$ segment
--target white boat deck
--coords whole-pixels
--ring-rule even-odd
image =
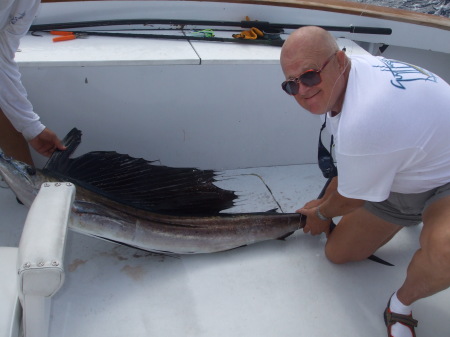
[[[147,336],[168,337],[190,336],[195,337],[246,336],[270,337],[287,336],[354,336],[377,337],[386,335],[382,315],[388,298],[402,283],[409,260],[418,246],[420,227],[404,229],[389,243],[377,252],[378,256],[394,264],[390,267],[369,261],[344,265],[334,265],[327,261],[322,250],[326,239],[322,236],[315,237],[298,232],[284,241],[269,241],[225,252],[205,255],[173,256],[158,255],[69,232],[65,264],[67,280],[53,301],[50,337],[98,337]],[[316,165],[299,165],[225,171],[226,175],[245,180],[245,184],[232,178],[219,183],[223,187],[238,188],[247,195],[239,211],[255,211],[275,208],[276,204],[261,181],[255,174],[259,175],[270,188],[284,212],[291,212],[318,195],[325,182]],[[450,315],[450,290],[416,303],[414,314],[419,321],[417,336],[447,336],[449,331],[448,322]],[[2,215],[0,230],[0,246],[17,246],[27,209],[18,204],[10,190],[0,188],[0,211]]]
[[[85,133],[79,151],[112,150],[151,160],[158,159],[163,165],[221,169],[237,179],[221,181],[221,187],[238,188],[246,195],[236,212],[254,212],[277,208],[274,197],[285,212],[292,212],[319,194],[325,182],[316,164],[289,165],[314,162],[320,121],[304,111],[279,89],[284,78],[279,65],[280,47],[253,46],[200,42],[91,37],[53,44],[51,34],[39,38],[28,35],[22,41],[16,57],[29,98],[44,124],[62,136],[75,126]],[[205,255],[166,256],[150,253],[70,232],[65,261],[66,281],[53,300],[50,337],[230,337],[327,337],[331,336],[378,337],[386,335],[382,314],[389,296],[402,284],[409,261],[418,247],[420,227],[404,229],[376,255],[396,265],[389,267],[369,261],[339,266],[329,263],[324,255],[325,237],[305,235],[300,231],[283,241],[273,240],[225,252]],[[149,12],[156,18],[192,17],[206,19],[240,20],[247,16],[260,21],[331,25],[355,25],[393,28],[392,36],[333,33],[349,55],[366,52],[350,39],[362,41],[371,49],[382,43],[390,45],[384,55],[421,65],[449,80],[448,44],[434,41],[448,41],[448,31],[430,27],[418,27],[405,23],[340,13],[321,13],[313,10],[236,4],[226,8],[220,3],[166,1],[86,1],[81,8],[77,2],[42,4],[36,23],[117,18],[135,18]],[[450,294],[448,290],[415,304],[414,315],[419,321],[417,335],[421,337],[449,336]],[[17,246],[28,209],[17,203],[11,190],[0,188],[0,246]],[[33,153],[38,168],[46,159]],[[272,197],[255,173],[261,177],[274,193]],[[234,170],[227,169],[254,166],[265,167]]]

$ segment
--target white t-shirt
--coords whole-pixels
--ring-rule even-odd
[[[21,82],[21,76],[17,65],[14,59],[15,54],[19,46],[20,38],[26,34],[35,16],[37,10],[39,6],[40,0],[0,0],[0,107],[17,131],[22,133],[27,140],[31,140],[43,131],[45,127],[40,121],[38,115],[34,113],[32,105],[27,98],[27,94],[25,89]]]
[[[438,76],[418,67],[406,63],[373,56],[353,56],[344,103],[341,113],[333,118],[329,114],[327,123],[335,137],[335,151],[339,175],[338,192],[346,197],[378,202],[387,199],[390,192],[407,193],[420,193],[450,182],[450,86]]]

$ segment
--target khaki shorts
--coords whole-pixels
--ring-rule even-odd
[[[391,192],[387,200],[380,202],[371,202],[367,201],[364,206],[366,210],[380,218],[391,223],[403,226],[410,226],[420,224],[422,221],[422,214],[427,207],[434,202],[442,198],[450,195],[450,183],[425,192],[414,194],[406,194]]]

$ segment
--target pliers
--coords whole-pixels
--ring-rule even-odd
[[[87,38],[88,36],[88,34],[84,33],[79,33],[67,31],[50,31],[50,34],[55,35],[59,35],[60,37],[53,38],[53,42],[59,42],[71,40],[78,38]]]

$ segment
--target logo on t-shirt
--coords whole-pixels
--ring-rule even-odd
[[[403,89],[407,88],[403,85],[407,82],[422,80],[423,81],[429,81],[436,82],[437,80],[436,76],[432,73],[427,71],[426,70],[414,65],[399,61],[381,58],[380,61],[384,63],[384,66],[373,66],[379,68],[383,71],[387,71],[391,72],[394,78],[391,82],[391,84],[398,88]]]

